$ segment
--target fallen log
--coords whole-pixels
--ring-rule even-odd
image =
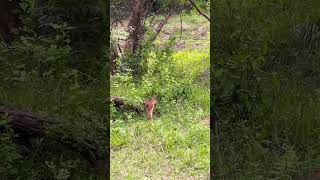
[[[72,137],[64,138],[60,138],[63,137],[61,133],[50,134],[50,137],[45,131],[45,123],[49,124],[59,124],[59,122],[46,119],[38,114],[36,113],[24,110],[2,106],[0,106],[0,116],[5,116],[9,118],[9,125],[11,125],[14,132],[17,135],[14,142],[23,149],[31,147],[32,140],[39,138],[43,138],[52,139],[62,145],[74,152],[81,154],[82,158],[91,164],[94,168],[98,168],[102,164],[106,164],[102,161],[107,161],[106,157],[100,157],[98,153],[98,143],[92,140],[87,140],[79,141]]]
[[[114,105],[117,109],[118,110],[123,110],[136,112],[137,114],[142,115],[144,114],[144,108],[140,106],[133,104],[125,100],[124,99],[124,98],[117,96],[113,96],[112,95],[111,100],[114,104]]]
[[[37,114],[28,111],[24,111],[17,109],[7,107],[3,106],[0,106],[0,115],[9,117],[10,122],[9,120],[9,125],[11,125],[16,135],[18,135],[15,139],[15,143],[20,144],[18,145],[28,146],[31,144],[31,140],[36,138],[40,138],[44,136],[45,135],[43,127],[43,122],[41,117]]]
[[[117,110],[128,111],[134,112],[141,116],[144,116],[146,112],[145,109],[143,102],[141,102],[141,105],[134,104],[129,101],[128,101],[121,97],[117,96],[112,96],[111,98],[111,102],[113,103]],[[155,115],[159,117],[161,115],[159,111],[156,109],[155,108],[154,113]]]

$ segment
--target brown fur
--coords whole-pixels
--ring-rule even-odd
[[[147,118],[150,120],[151,120],[153,116],[153,112],[155,105],[157,102],[157,97],[155,96],[151,98],[151,99],[144,102],[145,104],[147,114]]]

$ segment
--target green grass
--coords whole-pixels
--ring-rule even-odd
[[[307,86],[300,84],[301,79],[298,77],[287,79],[285,74],[283,78],[277,77],[278,81],[271,82],[270,80],[263,83],[263,89],[262,98],[263,102],[253,114],[250,118],[246,120],[230,121],[226,118],[221,120],[218,125],[218,135],[219,141],[215,141],[217,149],[215,163],[217,179],[289,179],[306,178],[311,175],[320,167],[319,154],[320,149],[319,142],[320,137],[319,132],[320,127],[319,116],[320,101],[319,96]]]
[[[203,80],[198,82],[198,84],[192,87],[192,93],[189,99],[181,102],[164,105],[159,102],[159,107],[166,107],[160,117],[156,117],[153,121],[147,121],[145,117],[140,117],[134,114],[128,113],[124,115],[126,120],[119,118],[114,120],[111,125],[111,175],[112,179],[134,179],[146,177],[157,179],[164,177],[172,177],[184,179],[191,177],[195,177],[201,179],[209,179],[209,168],[210,160],[209,151],[210,147],[209,136],[209,127],[200,122],[210,114],[209,108],[210,104],[209,91],[209,87],[207,83],[202,81],[208,81],[208,76]],[[194,66],[192,75],[199,75],[208,68],[208,63],[209,59],[203,62],[201,56],[195,59],[186,59],[183,69],[181,65],[182,61],[178,58],[182,56],[180,51],[176,55],[177,69],[184,70],[184,68],[189,69]],[[112,86],[111,91],[111,95],[121,96],[133,102],[139,103],[139,97],[134,98],[139,94],[138,87],[129,86],[124,87],[122,86]],[[192,51],[186,51],[183,57],[192,54]],[[197,54],[197,50],[193,54]],[[123,164],[126,165],[124,169]],[[140,103],[142,107],[142,101]]]
[[[187,107],[181,107],[176,109],[172,109],[173,113],[156,118],[152,121],[148,121],[144,118],[134,118],[128,123],[121,122],[120,120],[114,121],[111,125],[111,175],[112,179],[128,179],[133,178],[138,179],[148,178],[158,179],[161,177],[184,177],[184,179],[188,177],[208,177],[209,157],[209,128],[200,123],[203,114],[190,107],[188,112],[185,111]]]
[[[320,150],[319,121],[320,95],[316,92],[319,87],[319,74],[317,70],[319,55],[319,49],[308,49],[295,42],[304,42],[309,45],[318,41],[313,38],[316,32],[307,30],[297,32],[291,31],[297,26],[304,26],[319,19],[317,12],[319,4],[315,1],[285,1],[280,3],[248,1],[244,2],[234,1],[226,4],[224,0],[215,2],[214,24],[213,22],[216,45],[212,51],[218,54],[215,65],[216,73],[215,81],[219,85],[214,85],[216,101],[213,113],[217,114],[217,120],[214,139],[214,163],[216,179],[309,179],[308,176],[319,170],[319,154]],[[264,60],[255,64],[249,64],[260,58]],[[319,26],[308,25],[311,30]],[[284,3],[289,6],[285,9],[281,9]],[[248,94],[259,98],[248,98]],[[260,64],[262,68],[256,68]]]

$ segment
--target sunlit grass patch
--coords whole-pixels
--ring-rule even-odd
[[[182,111],[176,116],[174,116],[169,114],[155,119],[152,121],[141,120],[128,124],[121,124],[120,127],[112,127],[115,133],[111,133],[111,140],[112,158],[111,164],[113,175],[110,177],[124,177],[133,176],[141,178],[146,177],[158,178],[164,176],[178,176],[184,174],[184,177],[205,175],[208,170],[210,161],[209,158],[209,127],[200,124],[200,120],[201,114],[194,113],[191,109],[187,108],[185,109],[192,112],[187,113]],[[129,136],[131,138],[131,142],[123,146],[123,148],[117,148],[119,144],[128,139]],[[127,164],[126,169],[121,169],[121,164]],[[191,113],[193,116],[188,117]],[[119,139],[124,139],[120,141]]]

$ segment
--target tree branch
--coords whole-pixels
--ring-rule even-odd
[[[166,15],[165,19],[160,22],[157,27],[155,31],[156,31],[154,35],[150,38],[150,41],[154,41],[157,37],[161,31],[164,26],[170,18],[172,16],[173,12],[172,11],[170,12]]]
[[[210,22],[210,18],[200,10],[200,8],[196,6],[198,5],[194,4],[196,3],[192,1],[194,0],[189,0],[189,1],[194,8],[196,9],[199,14],[203,16]]]

